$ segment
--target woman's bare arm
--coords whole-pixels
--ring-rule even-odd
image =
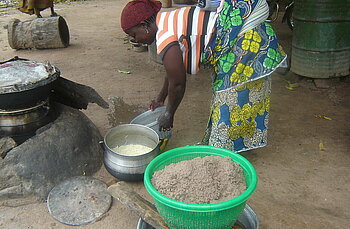
[[[164,115],[159,118],[160,129],[168,129],[173,127],[173,119],[176,111],[178,107],[181,102],[185,92],[186,84],[186,72],[185,67],[183,62],[182,53],[180,49],[179,45],[175,44],[170,47],[165,54],[163,59],[163,63],[167,74],[166,81],[167,79],[168,88],[167,92],[168,100],[166,111]]]

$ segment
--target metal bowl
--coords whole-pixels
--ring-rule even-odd
[[[158,134],[152,129],[143,125],[133,124],[123,124],[110,129],[105,136],[103,141],[100,142],[104,149],[104,164],[108,172],[119,180],[130,181],[142,181],[143,179],[144,172],[147,166],[154,158],[160,154],[160,142]],[[152,148],[152,151],[151,151],[141,155],[127,155],[119,154],[111,149],[117,146],[126,145],[129,144],[140,144]]]
[[[244,229],[259,229],[259,220],[256,214],[251,207],[247,204],[244,210],[237,220],[236,223],[236,224]],[[137,227],[136,229],[154,229],[152,226],[147,223],[141,218],[140,218],[138,222]]]
[[[155,131],[156,131],[159,136],[160,139],[170,139],[172,134],[172,131],[160,131],[159,128],[159,124],[157,120],[158,120],[159,116],[163,114],[165,111],[166,110],[166,106],[161,106],[152,111],[153,110],[149,110],[135,117],[130,123],[133,124],[138,124],[143,125],[149,127]]]
[[[148,50],[148,48],[147,44],[143,44],[135,42],[133,39],[129,39],[129,43],[131,44],[134,51],[137,52],[144,52]]]

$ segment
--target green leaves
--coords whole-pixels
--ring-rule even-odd
[[[118,72],[124,74],[131,74],[131,72],[129,71],[119,70],[118,68]]]

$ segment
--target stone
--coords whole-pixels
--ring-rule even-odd
[[[0,139],[0,154],[1,158],[4,158],[8,152],[12,149],[17,146],[17,144],[13,138],[9,137],[4,137]]]
[[[36,131],[36,135],[30,138],[18,146],[9,151],[4,159],[0,161],[0,201],[13,198],[24,198],[30,196],[34,196],[42,200],[46,199],[48,194],[53,187],[60,182],[70,177],[84,175],[91,175],[98,171],[102,165],[103,157],[103,151],[98,142],[103,139],[97,128],[87,116],[79,110],[59,104],[52,105],[59,113],[57,119]]]

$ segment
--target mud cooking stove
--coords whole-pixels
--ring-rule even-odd
[[[76,92],[60,93],[67,88],[58,88],[67,82],[75,84],[61,77],[59,69],[47,63],[41,63],[16,57],[10,60],[0,63],[0,138],[1,142],[0,173],[0,201],[4,199],[20,198],[28,196],[34,196],[40,199],[45,199],[50,190],[58,183],[67,178],[82,175],[91,175],[101,167],[103,152],[98,143],[102,138],[97,128],[79,109],[86,109],[85,104],[76,106],[67,106],[63,104],[77,104],[76,101],[67,99],[67,96]]]

